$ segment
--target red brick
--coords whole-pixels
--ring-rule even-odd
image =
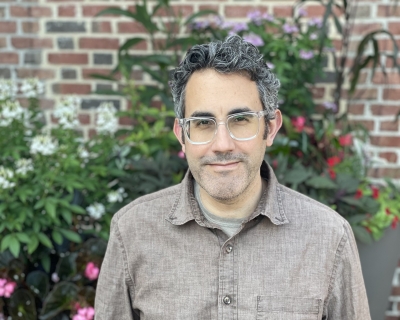
[[[76,13],[76,9],[75,6],[71,5],[62,5],[58,7],[58,16],[63,17],[74,17]]]
[[[383,28],[382,23],[359,23],[355,24],[352,30],[352,34],[359,35],[365,35],[373,31],[379,30]]]
[[[376,105],[371,105],[371,111],[373,115],[385,115],[383,116],[390,115],[397,115],[400,111],[400,106],[396,105],[380,105],[374,104]]]
[[[133,125],[133,119],[128,117],[120,117],[119,120],[119,124],[122,125]]]
[[[397,72],[391,72],[386,73],[386,75],[381,72],[375,72],[375,74],[372,80],[374,84],[392,84],[390,85],[396,84],[400,84],[400,74]]]
[[[319,99],[323,98],[325,93],[325,88],[323,87],[315,87],[311,89],[311,91],[313,95],[314,98]]]
[[[0,33],[15,33],[16,31],[16,22],[12,21],[0,21]]]
[[[392,163],[396,163],[398,158],[396,153],[392,152],[381,152],[380,154],[379,152],[379,157],[382,158],[386,159],[387,161]]]
[[[369,89],[356,89],[354,93],[351,97],[353,98],[351,99],[362,100],[369,100],[376,99],[377,97],[377,89],[371,88],[367,88]],[[348,97],[348,93],[344,91],[343,93],[343,97]]]
[[[47,0],[47,2],[71,2],[71,0]],[[72,0],[75,2],[81,2],[85,0],[83,0]]]
[[[400,17],[400,8],[399,6],[395,6],[394,2],[393,4],[389,5],[379,5],[378,10],[378,16],[381,17]]]
[[[377,169],[373,169],[369,170],[368,175],[369,176],[371,176],[375,178],[379,178],[388,177],[392,179],[396,179],[400,178],[400,170],[397,168],[375,168]],[[398,320],[398,318],[394,318],[394,319]]]
[[[399,35],[400,33],[400,22],[389,22],[389,26],[388,28],[391,33],[395,35]]]
[[[382,39],[378,40],[379,49],[385,51],[393,51],[394,46],[393,43],[392,39]],[[397,46],[399,46],[400,45],[400,41],[398,40],[396,40]]]
[[[29,7],[15,6],[11,6],[10,9],[10,15],[14,17],[37,17],[35,18],[44,17],[51,17],[52,15],[51,9],[47,7],[41,7],[35,6]]]
[[[393,68],[394,66],[394,62],[392,58],[387,57],[386,62],[386,67],[389,68]],[[396,61],[398,66],[400,66],[400,58],[397,58]]]
[[[199,9],[200,11],[203,10],[213,10],[217,12],[218,14],[219,10],[219,6],[217,5],[210,4],[207,4],[203,5],[199,5]]]
[[[23,68],[19,68],[21,69],[17,69],[17,74],[18,78],[29,78],[36,77],[40,79],[51,79],[55,78],[55,72],[54,70],[46,69],[39,69]]]
[[[93,21],[92,24],[92,32],[95,33],[111,33],[112,31],[111,23],[108,21]]]
[[[34,21],[24,21],[26,22],[22,22],[22,29],[24,33],[38,33],[39,31],[39,23]]]
[[[94,129],[89,129],[88,135],[90,139],[91,138],[92,138],[96,136],[97,135],[97,131]]]
[[[260,10],[265,11],[266,9],[265,7],[263,8],[247,5],[248,6],[231,5],[230,5],[225,6],[224,14],[225,12],[225,17],[232,18],[240,18],[247,17],[247,14],[252,11],[256,10]]]
[[[54,93],[63,94],[88,94],[91,92],[91,88],[90,84],[77,84],[65,83],[62,83],[58,84],[54,84],[53,87],[53,91]]]
[[[82,69],[82,78],[85,79],[91,79],[91,76],[89,75],[94,74],[109,75],[112,70],[113,69],[97,68],[86,68]]]
[[[46,110],[53,109],[55,104],[54,100],[49,99],[45,99],[41,98],[40,100],[39,98],[39,103],[40,107],[42,110]],[[26,107],[26,108],[29,107],[30,103],[28,99],[26,98],[18,98],[17,100],[20,102],[21,106]]]
[[[119,22],[117,26],[118,30],[118,33],[147,33],[146,29],[139,23],[137,22]]]
[[[119,40],[117,39],[103,38],[80,38],[79,41],[79,48],[86,49],[118,49],[119,47]]]
[[[64,53],[51,53],[48,55],[48,59],[49,63],[54,64],[87,64],[88,62],[88,55],[85,53],[68,53],[70,54]]]
[[[293,13],[293,7],[290,5],[286,5],[288,6],[277,6],[273,8],[273,15],[279,17],[291,17]]]
[[[80,124],[90,124],[91,122],[91,118],[90,114],[79,114],[78,117]]]
[[[82,15],[86,17],[93,17],[100,12],[105,9],[115,7],[117,6],[111,6],[101,5],[103,6],[97,5],[86,5],[82,7]],[[115,16],[117,15],[103,15],[100,17],[106,17]]]
[[[325,11],[325,7],[321,5],[313,5],[311,6],[303,7],[307,12],[307,17],[321,17],[324,15]]]
[[[399,131],[399,120],[395,121],[382,121],[380,124],[380,131]]]
[[[2,48],[6,47],[7,43],[6,38],[0,38],[0,48]]]
[[[51,48],[53,47],[53,43],[51,38],[43,39],[35,38],[20,37],[16,38],[12,38],[11,40],[12,46],[19,49],[34,48]]]
[[[374,128],[374,121],[372,120],[351,120],[350,123],[364,126],[366,129],[372,131]]]
[[[17,53],[9,52],[0,52],[0,64],[18,64],[19,60],[18,54]]]
[[[399,147],[400,145],[400,137],[390,136],[371,136],[370,138],[371,144],[382,147]]]
[[[186,17],[192,14],[193,14],[193,6],[191,5],[172,5],[171,8],[175,16],[181,16]],[[163,8],[159,10],[158,10],[156,14],[156,16],[171,16],[170,12],[168,12],[164,9]]]
[[[354,115],[360,115],[364,114],[364,105],[362,104],[349,104],[348,109],[348,113]]]
[[[395,89],[391,88],[392,89],[384,89],[383,94],[383,99],[388,100],[400,100],[400,91],[399,89]]]

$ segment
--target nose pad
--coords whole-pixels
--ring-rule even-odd
[[[217,128],[218,128],[212,144],[212,150],[215,152],[226,152],[234,149],[235,146],[233,138],[231,137],[228,129],[226,123],[222,122],[218,123],[217,124]]]

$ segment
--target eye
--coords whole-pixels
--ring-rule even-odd
[[[249,120],[249,116],[245,115],[240,115],[233,117],[232,121],[233,120],[235,122],[248,122]]]
[[[213,125],[213,121],[209,119],[199,119],[194,121],[194,125],[197,127],[204,127]]]

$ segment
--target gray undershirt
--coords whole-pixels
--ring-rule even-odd
[[[243,223],[244,218],[239,219],[231,218],[225,218],[217,216],[209,212],[204,206],[201,200],[200,187],[194,179],[194,189],[195,197],[199,205],[201,211],[206,219],[211,223],[216,225],[225,233],[230,237],[234,235],[241,227],[242,221]]]

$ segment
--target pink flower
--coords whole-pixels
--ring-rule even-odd
[[[358,189],[357,190],[354,196],[355,199],[360,199],[363,195],[363,194],[362,190]]]
[[[98,278],[99,272],[99,268],[95,266],[96,265],[92,262],[90,262],[86,265],[85,272],[85,276],[90,280],[95,280]]]
[[[334,167],[335,165],[340,163],[341,161],[341,159],[339,157],[335,156],[333,157],[331,157],[327,159],[327,163],[329,167]]]
[[[292,118],[291,122],[294,128],[297,132],[299,132],[303,131],[305,124],[306,120],[305,117],[301,116],[296,117]]]
[[[94,308],[90,307],[85,307],[87,308],[81,308],[76,311],[78,311],[76,315],[74,315],[73,320],[92,320],[94,317],[94,312],[95,314]]]
[[[315,18],[311,19],[308,23],[309,26],[314,26],[318,28],[322,28],[322,22],[323,22],[321,18]]]
[[[308,60],[314,57],[314,55],[313,51],[309,51],[301,50],[300,51],[299,55],[301,59],[306,60]]]
[[[352,135],[350,134],[345,134],[347,135],[340,136],[339,139],[339,144],[342,146],[348,146],[352,145]]]
[[[285,23],[282,28],[285,33],[290,34],[294,33],[299,32],[299,30],[297,26],[291,25],[287,23]]]
[[[179,151],[178,153],[178,157],[182,159],[186,158],[185,157],[185,153],[183,151]]]
[[[371,186],[372,193],[372,197],[375,199],[378,199],[379,197],[379,189],[373,186]]]
[[[254,45],[255,46],[260,46],[264,45],[264,42],[261,37],[256,34],[252,33],[249,34],[244,36],[243,35],[243,40],[244,40]]]
[[[337,110],[337,105],[333,102],[325,101],[323,104],[323,106],[326,108],[324,109],[331,110],[334,112],[338,111]]]
[[[336,172],[331,168],[330,167],[328,171],[330,178],[331,176],[331,178],[333,181],[336,177]]]
[[[5,279],[0,279],[0,297],[5,296],[3,297],[9,298],[12,294],[14,292],[15,288],[18,285],[14,282],[10,282]]]

